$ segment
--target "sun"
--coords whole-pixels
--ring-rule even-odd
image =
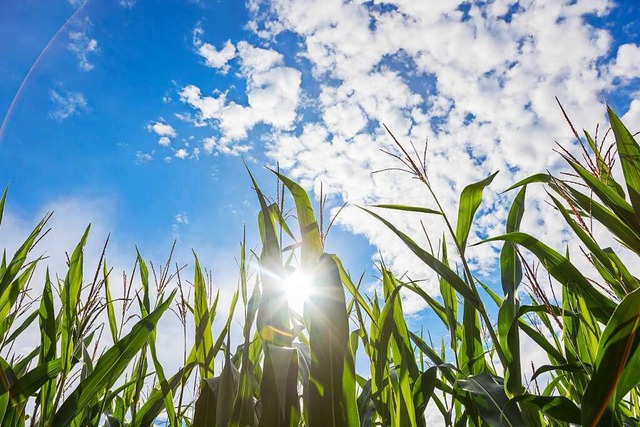
[[[290,309],[294,310],[297,314],[303,314],[304,305],[305,301],[309,298],[311,291],[313,279],[313,276],[301,270],[296,270],[286,276],[283,283]]]

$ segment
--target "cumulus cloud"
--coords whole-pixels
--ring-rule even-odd
[[[637,45],[620,46],[613,64],[607,63],[612,47],[611,33],[588,22],[588,15],[605,16],[613,7],[610,0],[563,2],[510,1],[480,2],[419,2],[400,0],[387,1],[384,8],[361,2],[306,0],[251,1],[250,7],[256,17],[248,26],[268,42],[284,32],[292,32],[302,41],[301,55],[309,61],[313,78],[321,91],[317,101],[318,121],[304,125],[300,131],[272,137],[266,152],[294,177],[316,191],[322,181],[326,192],[357,204],[391,202],[434,206],[426,190],[405,174],[395,172],[377,173],[372,172],[400,166],[395,160],[380,153],[378,149],[396,152],[391,139],[381,126],[384,122],[401,142],[414,141],[421,152],[425,139],[429,140],[428,175],[447,213],[455,220],[458,195],[466,185],[501,170],[485,197],[492,202],[484,206],[472,231],[471,241],[501,232],[511,196],[497,194],[516,179],[547,169],[558,172],[562,162],[552,150],[555,139],[573,149],[568,129],[553,98],[557,96],[577,124],[588,127],[604,121],[602,94],[611,88],[613,76],[629,78],[637,67]],[[429,276],[425,269],[389,231],[357,209],[345,209],[337,221],[346,229],[366,236],[398,272],[409,272],[416,279]],[[532,187],[523,229],[536,230],[542,239],[561,249],[571,239],[559,218],[533,199],[545,195]],[[443,226],[437,219],[386,212],[382,213],[426,246],[420,219],[431,236],[442,236]],[[467,250],[478,273],[494,271],[498,246],[486,245]],[[425,282],[425,288],[435,290],[435,281]]]
[[[149,123],[146,128],[146,130],[155,134],[159,137],[158,142],[161,146],[168,147],[171,143],[171,139],[177,137],[177,131],[169,124],[164,121],[161,117],[159,121],[153,121]]]
[[[639,77],[638,70],[640,70],[640,46],[633,44],[624,44],[618,48],[617,55],[614,63],[611,68],[613,75],[625,79],[633,79]]]
[[[227,93],[217,91],[209,95],[203,94],[200,88],[194,85],[187,85],[179,91],[180,100],[192,108],[196,116],[185,115],[179,116],[198,124],[207,123],[221,135],[219,137],[203,140],[203,149],[208,152],[236,155],[249,150],[249,145],[245,141],[250,130],[259,123],[267,125],[278,132],[292,129],[297,116],[296,112],[300,102],[301,71],[285,65],[283,55],[274,50],[254,46],[244,40],[236,44],[240,67],[240,76],[246,80],[247,96],[247,104],[243,105],[227,98]],[[205,46],[198,38],[195,45]]]
[[[628,110],[622,118],[623,123],[625,123],[629,127],[631,132],[634,133],[640,131],[640,93],[631,103]]]
[[[608,0],[563,2],[537,1],[452,2],[389,0],[382,7],[375,2],[344,2],[340,0],[250,0],[248,6],[253,18],[247,26],[263,41],[260,47],[241,40],[234,45],[240,76],[246,80],[248,104],[240,106],[223,87],[208,94],[195,85],[184,86],[179,93],[181,101],[193,109],[181,117],[199,126],[210,125],[217,133],[202,142],[205,152],[235,154],[251,149],[246,140],[249,131],[260,122],[272,127],[262,137],[267,155],[293,177],[317,193],[321,183],[336,205],[342,200],[356,204],[401,203],[434,207],[428,191],[406,174],[386,170],[402,166],[379,149],[399,153],[383,123],[406,145],[412,140],[420,154],[428,139],[428,175],[446,213],[455,221],[459,193],[467,185],[500,170],[492,186],[485,191],[485,202],[472,229],[470,243],[501,233],[512,194],[499,194],[512,182],[545,169],[558,173],[564,165],[553,149],[555,140],[576,151],[570,132],[559,111],[555,98],[559,98],[575,123],[588,128],[605,122],[603,95],[633,80],[638,58],[638,45],[624,45],[615,50],[611,32],[594,24],[590,16],[607,16],[614,4]],[[377,221],[356,208],[346,208],[337,221],[345,229],[365,236],[398,273],[406,272],[414,279],[432,279],[434,275]],[[568,244],[579,254],[574,241],[562,222],[542,201],[546,196],[540,188],[530,188],[523,227],[560,250]],[[430,236],[441,236],[445,226],[437,218],[388,212],[382,213],[427,248],[422,225]],[[498,243],[469,248],[466,253],[479,276],[495,271]],[[273,48],[283,33],[292,34],[299,40],[299,52],[284,54]],[[302,74],[317,95],[307,96],[301,89]],[[639,108],[637,95],[626,115],[635,117]],[[426,290],[436,291],[436,281],[423,282]],[[217,60],[226,47],[212,48]],[[220,70],[229,64],[226,58],[217,61]],[[199,31],[195,47],[204,45]],[[301,112],[302,99],[306,99],[304,107],[313,113]]]
[[[63,121],[71,117],[76,116],[89,111],[89,106],[83,94],[77,91],[66,90],[61,84],[59,87],[50,91],[50,98],[54,105],[54,109],[49,112],[49,116],[54,119],[59,121]]]
[[[175,157],[181,159],[185,159],[188,157],[188,153],[187,149],[183,148],[179,148],[181,149],[176,150],[174,154]]]
[[[203,29],[200,27],[196,27],[193,32],[193,43],[199,55],[205,59],[206,65],[212,68],[217,69],[224,73],[228,72],[229,68],[228,62],[236,56],[236,48],[230,40],[227,40],[223,47],[219,51],[211,44],[203,42],[201,38],[203,34]]]

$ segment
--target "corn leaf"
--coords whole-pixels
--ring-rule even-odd
[[[640,382],[640,352],[637,351],[640,340],[638,329],[640,325],[640,290],[636,290],[625,297],[611,317],[605,328],[600,341],[596,360],[594,366],[594,371],[582,401],[582,422],[584,426],[609,425],[614,422],[616,409],[619,400]]]
[[[478,182],[471,184],[464,188],[461,194],[459,202],[458,219],[456,229],[456,238],[461,255],[464,256],[467,240],[473,221],[474,216],[482,200],[482,194],[484,190],[494,179],[498,172],[496,172],[488,177]]]
[[[313,296],[305,304],[305,316],[308,320],[309,342],[311,356],[309,401],[309,426],[330,426],[337,427],[358,425],[355,386],[355,375],[354,364],[349,348],[349,326],[344,293],[337,265],[331,256],[326,254],[321,256],[319,263],[314,272],[315,282],[313,286]]]
[[[611,127],[615,136],[616,141],[616,145],[628,192],[631,203],[635,212],[636,217],[640,217],[640,148],[629,130],[624,125],[613,111],[608,106],[607,110]]]
[[[146,343],[149,336],[155,327],[160,318],[170,305],[176,292],[174,290],[171,295],[152,312],[134,325],[130,332],[105,352],[98,360],[92,373],[78,385],[59,408],[53,419],[54,425],[66,425],[72,421],[78,413],[84,409],[91,402],[104,390],[108,388],[117,380],[129,363]]]

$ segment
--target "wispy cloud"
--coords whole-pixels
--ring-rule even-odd
[[[74,116],[79,115],[90,110],[84,95],[80,92],[67,90],[61,85],[59,87],[50,91],[50,98],[54,105],[54,109],[49,112],[49,116],[55,120],[62,121]]]
[[[177,214],[176,214],[174,218],[175,222],[178,224],[182,224],[187,225],[189,224],[189,220],[188,215],[186,212],[181,212]]]
[[[174,220],[172,226],[173,233],[177,236],[179,234],[182,229],[189,225],[189,218],[187,212],[178,212],[174,217]]]
[[[135,163],[138,164],[142,164],[150,161],[154,159],[153,158],[154,152],[147,152],[137,151],[135,154]]]
[[[86,71],[91,71],[94,67],[90,60],[90,56],[98,52],[98,43],[96,39],[89,36],[89,33],[91,29],[91,21],[87,18],[76,21],[74,26],[78,27],[77,30],[71,31],[68,33],[69,41],[67,48],[76,55],[81,70]]]
[[[81,6],[89,0],[67,0],[69,4],[75,8],[77,8]]]
[[[137,1],[138,0],[118,0],[118,3],[121,7],[129,9],[133,8],[136,5]]]

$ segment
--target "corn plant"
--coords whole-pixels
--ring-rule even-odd
[[[274,170],[278,188],[274,201],[265,195],[249,172],[260,208],[257,218],[260,250],[251,251],[243,237],[238,262],[238,287],[227,307],[220,307],[220,290],[214,291],[210,276],[194,253],[193,278],[188,288],[182,281],[183,268],[170,269],[172,257],[158,270],[137,252],[132,274],[123,276],[123,298],[113,299],[113,274],[106,261],[106,244],[94,274],[85,277],[84,248],[89,235],[89,226],[69,258],[65,275],[45,274],[40,298],[28,298],[35,272],[45,259],[31,255],[47,230],[47,214],[10,259],[4,253],[0,267],[0,414],[2,426],[136,426],[165,425],[261,427],[282,426],[427,426],[426,411],[438,411],[446,426],[633,426],[640,421],[638,327],[640,300],[638,280],[613,249],[598,244],[591,225],[597,222],[633,256],[640,255],[640,146],[617,116],[608,110],[614,142],[609,148],[585,131],[582,163],[566,151],[561,152],[574,175],[536,174],[510,187],[517,191],[505,222],[505,234],[481,242],[503,242],[494,283],[501,283],[501,293],[477,278],[466,255],[474,218],[496,174],[465,187],[459,197],[457,221],[450,221],[429,181],[425,157],[411,156],[397,140],[397,159],[433,196],[433,206],[379,205],[362,208],[391,230],[435,274],[440,295],[428,294],[420,282],[397,276],[383,260],[377,264],[381,292],[365,293],[345,269],[337,255],[325,253],[322,208],[319,221],[307,192],[298,184]],[[598,278],[590,278],[571,261],[575,254],[561,253],[520,229],[529,185],[544,185],[551,204],[580,243]],[[186,338],[188,324],[194,323],[194,341],[184,343],[182,367],[169,374],[158,358],[156,324],[169,309],[179,317]],[[436,250],[423,247],[383,217],[385,210],[420,212],[443,224],[445,231]],[[437,344],[408,325],[401,295],[420,297],[449,331]],[[284,285],[297,270],[312,278],[311,293],[301,314],[289,308]],[[520,349],[525,336],[546,353],[549,362],[527,375]],[[19,355],[13,345],[37,324],[40,344],[26,355]],[[549,297],[538,280],[538,270],[545,270],[562,294]],[[616,181],[612,172],[616,151],[625,181]],[[239,333],[231,331],[236,317],[242,318]],[[0,200],[0,224],[7,195],[7,190]],[[365,370],[356,370],[356,360],[364,361]],[[217,317],[224,319],[218,331],[213,324]],[[285,210],[285,200],[293,200],[293,209]],[[233,349],[232,337],[241,337]]]
[[[418,245],[412,239],[376,213],[368,211],[392,230],[421,260],[439,275],[442,304],[409,281],[403,285],[423,298],[448,329],[451,337],[449,352],[439,351],[412,333],[412,341],[437,370],[434,399],[447,425],[559,425],[609,426],[614,425],[635,425],[639,422],[637,353],[638,303],[638,281],[611,248],[599,247],[588,225],[591,221],[599,222],[628,250],[638,255],[640,168],[640,148],[632,135],[610,109],[609,118],[616,143],[606,151],[586,131],[585,166],[566,151],[561,154],[576,174],[564,179],[547,174],[534,175],[512,186],[509,190],[521,188],[512,204],[506,223],[506,234],[484,240],[505,242],[499,257],[503,298],[474,277],[465,260],[465,250],[470,224],[481,201],[482,191],[496,174],[463,189],[459,203],[458,220],[455,230],[447,218],[427,178],[425,160],[412,158],[398,143],[402,154],[398,156],[410,173],[426,186],[433,196],[437,209],[409,206],[385,205],[381,208],[421,212],[442,218],[462,262],[462,276],[448,266],[446,240],[443,239],[442,260]],[[561,254],[531,235],[519,230],[528,184],[543,183],[556,210],[584,246],[584,252],[600,276],[598,281],[587,278],[571,261],[569,254]],[[524,333],[546,352],[551,364],[538,367],[528,382],[547,372],[551,379],[542,391],[524,387],[519,342]],[[522,250],[527,250],[562,288],[561,306],[554,305],[537,284],[532,268],[522,255]],[[529,304],[521,304],[518,295],[524,272],[538,292],[528,296]],[[612,172],[614,149],[618,152],[626,189],[614,179]],[[487,305],[496,304],[498,311],[497,325],[492,322]],[[483,327],[491,338],[485,352],[480,338]],[[500,373],[489,363],[495,355],[505,371]],[[572,178],[579,179],[590,194],[582,193]],[[528,313],[537,316],[538,324],[526,321]],[[490,296],[482,299],[477,284]],[[386,304],[392,304],[392,298],[386,298]]]

